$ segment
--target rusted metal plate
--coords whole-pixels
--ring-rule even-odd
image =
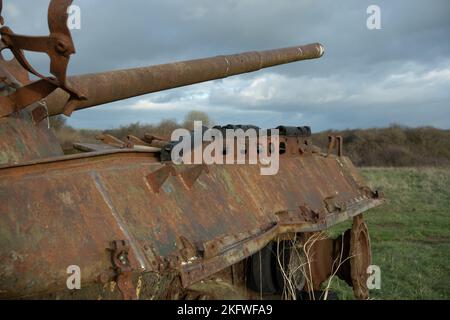
[[[118,149],[114,147],[106,144],[84,143],[74,143],[73,146],[76,149],[83,152],[93,152],[100,151],[111,150]]]
[[[63,152],[57,139],[51,131],[46,126],[35,125],[34,120],[31,118],[33,113],[24,111],[15,117],[0,118],[0,165],[22,163],[28,161],[54,157],[62,156]]]
[[[237,262],[259,250],[280,233],[320,230],[381,204],[382,200],[371,197],[354,177],[358,176],[356,170],[346,158],[328,157],[316,154],[297,157],[281,157],[279,174],[275,176],[261,176],[259,166],[221,165],[208,166],[209,173],[201,172],[189,188],[183,180],[182,173],[193,168],[188,166],[175,166],[175,175],[169,174],[156,193],[147,178],[163,167],[151,153],[123,151],[117,153],[87,154],[0,169],[0,208],[3,215],[0,224],[0,297],[14,297],[64,289],[67,277],[66,270],[69,265],[80,265],[84,281],[91,284],[112,267],[107,250],[111,241],[121,239],[129,241],[133,259],[130,263],[137,272],[172,272],[181,274],[185,287]],[[180,254],[180,236],[188,240],[198,252],[198,256],[185,262]],[[346,211],[329,212],[324,199],[331,197],[341,205],[346,204]],[[311,208],[311,215],[307,220],[301,206]],[[322,220],[313,216],[313,212],[324,212]],[[278,212],[287,212],[290,217],[279,216]]]

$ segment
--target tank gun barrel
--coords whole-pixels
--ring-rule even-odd
[[[265,68],[297,61],[319,58],[324,54],[324,48],[320,43],[306,45],[266,51],[255,51],[232,55],[225,55],[209,58],[179,62],[132,69],[113,71],[101,73],[72,76],[67,79],[70,84],[80,90],[87,98],[86,100],[72,101],[69,113],[65,108],[66,102],[70,99],[69,94],[59,88],[46,98],[49,115],[68,114],[74,111],[142,95],[203,82],[217,79],[221,79],[240,74],[252,72]]]

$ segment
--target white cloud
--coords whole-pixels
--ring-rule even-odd
[[[412,103],[416,104],[422,102],[425,106],[429,100],[450,99],[450,65],[440,69],[435,69],[420,71],[416,71],[412,70],[407,72],[391,74],[387,76],[383,80],[372,83],[367,83],[361,87],[359,92],[351,95],[347,100],[352,103],[364,105],[385,104],[405,104]],[[416,69],[423,69],[421,66]]]
[[[408,66],[409,70],[399,73],[388,74],[380,79],[376,80],[367,80],[367,74],[356,74],[343,80],[340,76],[318,77],[309,78],[305,76],[295,77],[271,73],[263,73],[253,77],[245,78],[237,77],[174,90],[169,94],[165,92],[157,93],[136,101],[129,105],[123,103],[117,104],[114,108],[132,110],[174,111],[185,112],[192,110],[200,110],[211,113],[218,113],[229,112],[233,113],[252,112],[262,114],[288,113],[293,117],[302,117],[305,111],[316,113],[327,112],[332,108],[339,108],[343,106],[350,109],[364,110],[369,114],[374,107],[388,111],[393,105],[402,104],[426,105],[428,101],[439,99],[450,99],[448,88],[450,84],[450,63],[441,68],[428,70],[423,66]]]

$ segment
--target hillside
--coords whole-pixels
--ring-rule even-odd
[[[390,127],[379,129],[364,129],[337,131],[330,131],[314,134],[313,139],[314,143],[325,149],[328,142],[328,134],[344,136],[344,154],[350,157],[356,166],[385,166],[400,167],[423,166],[446,166],[450,165],[450,130],[442,130],[430,127],[411,128],[394,125]]]

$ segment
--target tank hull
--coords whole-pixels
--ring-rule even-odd
[[[175,165],[160,162],[154,153],[118,150],[82,154],[0,167],[0,207],[3,217],[0,222],[0,298],[37,297],[56,292],[74,293],[67,288],[68,270],[70,266],[80,266],[83,288],[118,280],[111,259],[111,242],[126,241],[129,248],[129,274],[136,276],[150,274],[179,280],[180,288],[187,288],[241,262],[263,248],[270,242],[284,235],[317,232],[354,217],[384,202],[369,190],[348,158],[318,153],[280,156],[280,172],[274,176],[260,176],[259,166],[237,165]],[[168,292],[158,292],[158,296],[168,296]]]

